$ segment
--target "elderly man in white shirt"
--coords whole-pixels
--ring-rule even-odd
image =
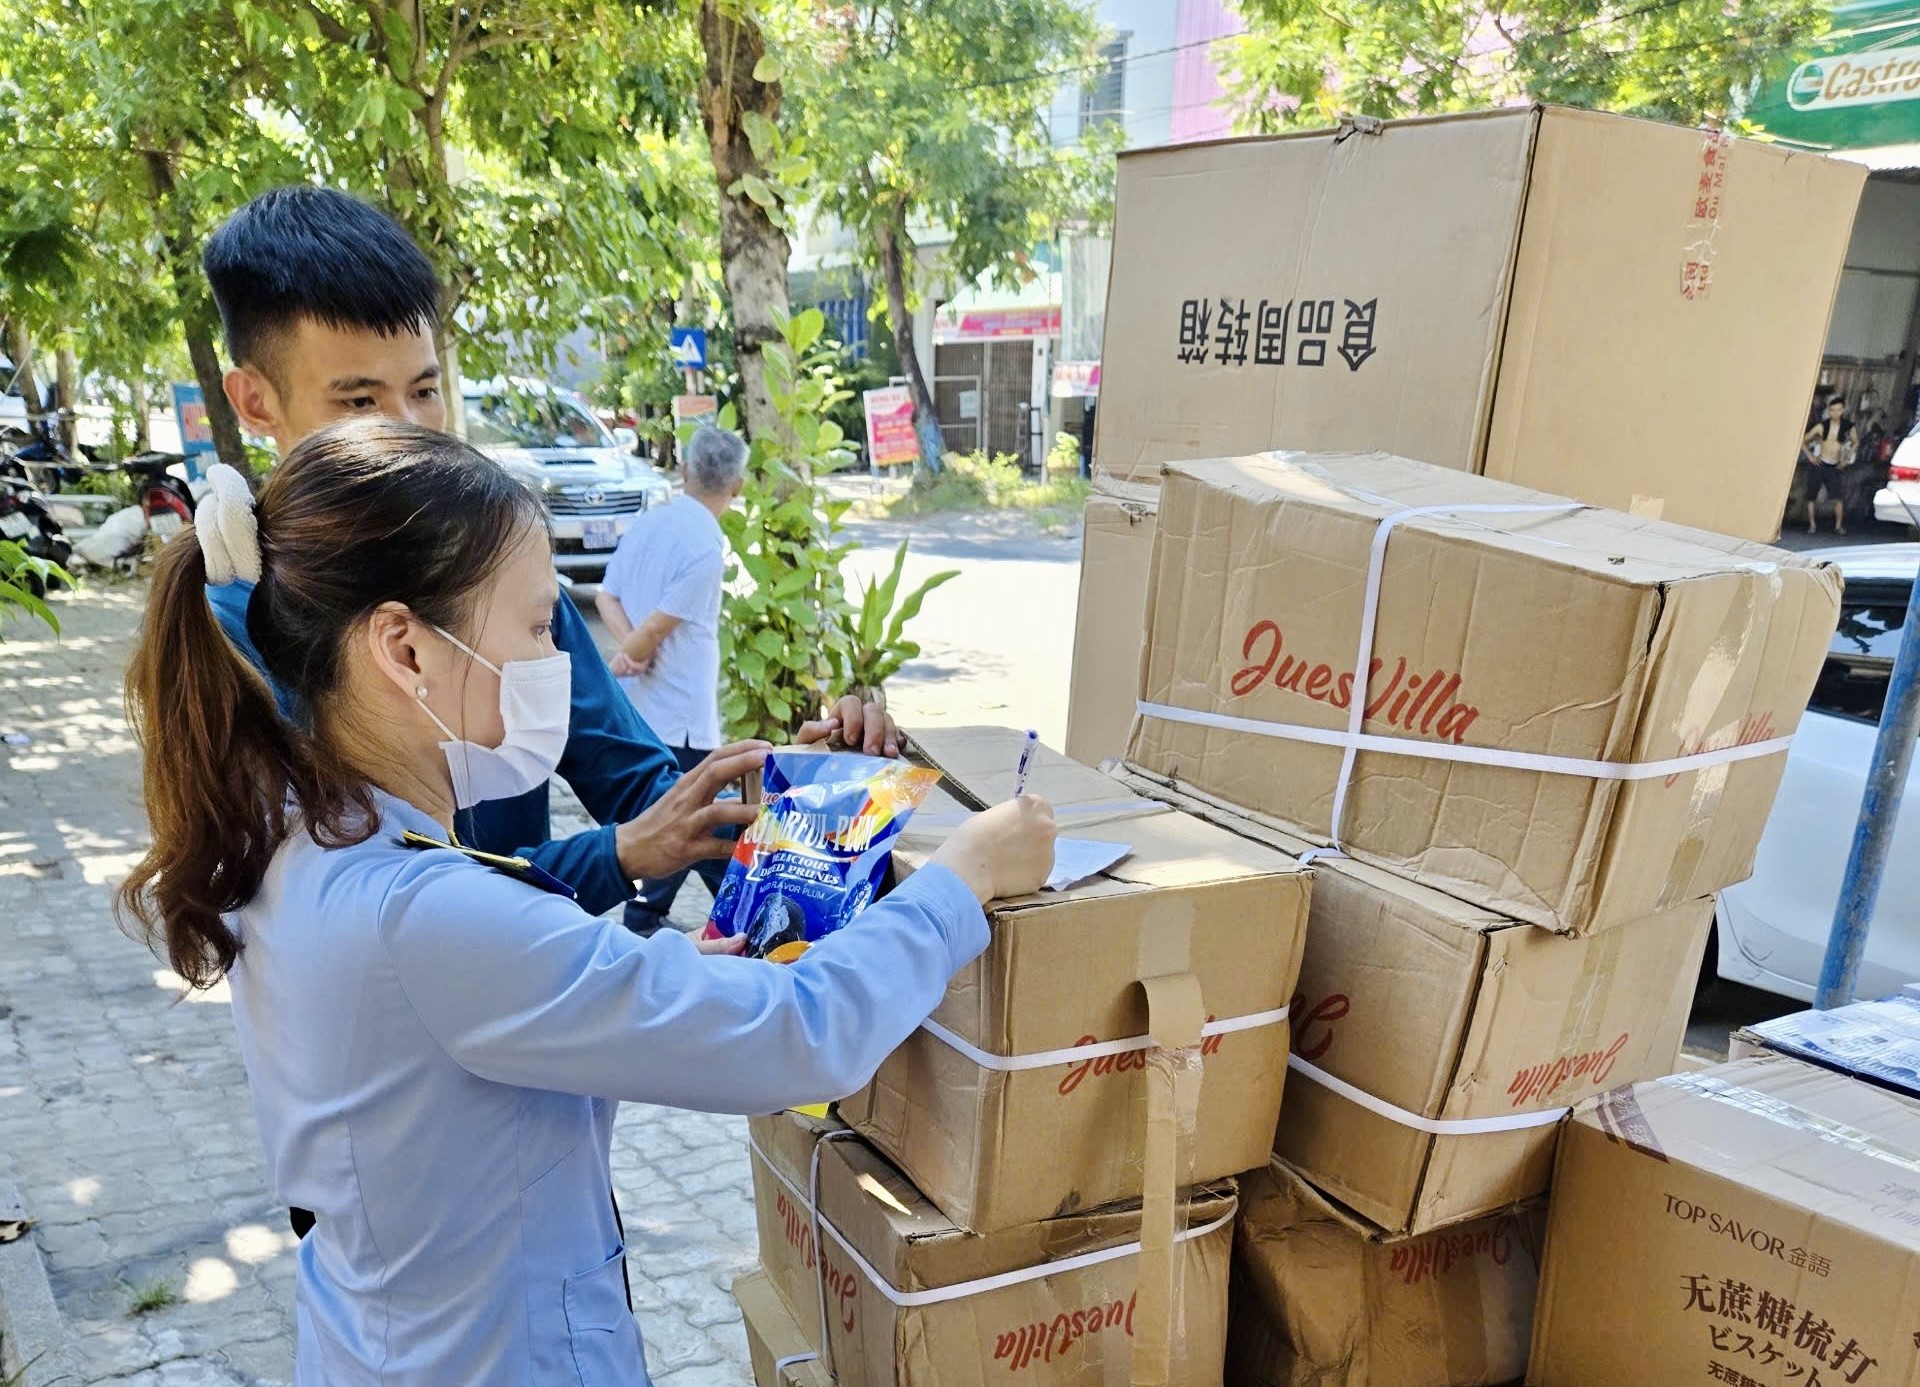
[[[725,563],[725,538],[717,520],[743,488],[748,450],[739,436],[705,425],[690,440],[683,458],[684,493],[665,506],[646,513],[628,529],[611,559],[596,600],[599,613],[620,647],[612,668],[639,714],[686,770],[723,743],[717,706],[720,660],[718,631]],[[669,877],[645,881],[625,912],[626,927],[645,937],[662,927],[686,874],[684,870]],[[717,888],[725,862],[705,862],[696,866],[711,890]]]

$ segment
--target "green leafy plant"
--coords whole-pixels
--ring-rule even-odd
[[[23,547],[11,541],[0,540],[0,639],[4,639],[5,618],[15,609],[23,610],[58,634],[60,625],[57,615],[45,601],[43,595],[47,588],[57,583],[72,584],[72,578],[64,569],[50,561],[29,555]]]
[[[840,567],[855,546],[843,536],[842,522],[851,503],[829,498],[816,479],[831,468],[844,446],[845,434],[829,414],[847,395],[839,375],[842,359],[836,346],[823,338],[825,318],[816,308],[777,317],[781,339],[763,347],[769,400],[781,426],[774,437],[757,437],[752,444],[742,506],[726,513],[721,522],[733,552],[721,627],[722,662],[728,681],[720,706],[730,736],[785,741],[838,693],[878,688],[920,650],[904,633],[931,591],[958,575],[954,570],[935,575],[903,596],[900,590],[908,544],[898,546],[889,575],[866,586],[857,605],[849,599]],[[732,405],[722,411],[721,426],[733,427]]]
[[[843,441],[841,429],[824,416],[843,394],[834,370],[835,352],[821,341],[825,317],[815,309],[776,317],[780,340],[762,347],[768,396],[780,426],[752,440],[742,506],[721,517],[734,556],[720,631],[722,663],[728,679],[720,711],[731,735],[784,742],[827,701],[848,667],[847,598],[840,565],[854,545],[839,537],[847,503],[828,499],[815,481],[815,472]],[[720,414],[722,427],[735,426],[731,404]]]
[[[945,570],[928,578],[895,604],[910,543],[904,539],[896,549],[890,571],[884,579],[876,579],[865,587],[859,609],[850,612],[847,633],[849,648],[849,684],[858,688],[877,688],[920,653],[920,645],[904,637],[904,626],[918,615],[929,593],[960,575],[958,570]]]

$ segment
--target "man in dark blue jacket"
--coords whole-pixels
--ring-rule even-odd
[[[442,293],[432,264],[402,228],[383,213],[341,192],[301,185],[269,192],[238,210],[211,239],[203,255],[235,365],[225,378],[225,392],[246,431],[273,438],[283,455],[309,433],[341,417],[379,413],[442,430],[448,419],[434,337]],[[563,591],[554,613],[554,643],[572,656],[572,707],[568,741],[557,771],[602,828],[550,841],[548,787],[463,810],[456,825],[464,843],[487,851],[526,856],[574,888],[583,907],[598,915],[634,896],[634,883],[728,856],[732,831],[752,818],[754,810],[716,795],[762,762],[767,744],[745,741],[718,749],[685,776],[614,680],[577,608]],[[841,731],[847,743],[876,754],[897,755],[900,738],[885,714],[848,695],[827,718],[802,728],[798,741],[819,741]],[[256,667],[264,667],[246,629],[252,585],[238,581],[208,588],[208,597],[229,636]],[[303,717],[286,692],[276,689],[284,715]]]

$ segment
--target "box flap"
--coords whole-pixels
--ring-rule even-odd
[[[1031,768],[1028,789],[1052,803],[1060,835],[1128,845],[1129,855],[1103,873],[1066,891],[1048,892],[997,905],[996,910],[1049,905],[1152,888],[1181,887],[1262,875],[1295,874],[1302,870],[1297,861],[1267,847],[1169,809],[1165,804],[1137,795],[1111,777],[1041,745]],[[929,800],[904,831],[895,855],[905,873],[922,861],[945,840],[963,808],[980,808],[1010,797],[1025,733],[1012,728],[966,727],[914,731],[915,755],[943,771],[942,790],[954,789],[958,795]]]
[[[1831,569],[1823,562],[1769,546],[1595,506],[1557,514],[1489,514],[1424,516],[1402,523],[1443,532],[1465,543],[1523,553],[1541,563],[1648,587],[1730,572]],[[1485,478],[1464,483],[1458,472],[1383,453],[1318,453],[1276,451],[1246,456],[1170,463],[1164,471],[1258,503],[1294,503],[1377,521],[1397,510],[1424,506],[1565,504],[1567,498]]]
[[[1094,765],[1123,755],[1134,712],[1153,538],[1157,522],[1158,484],[1138,485],[1100,479],[1087,503],[1083,519],[1082,552],[1075,620],[1066,741],[1067,754],[1084,764]]]
[[[1571,1119],[1655,1159],[1702,1169],[1724,1181],[1920,1253],[1920,1103],[1785,1056],[1763,1056],[1623,1087],[1580,1104]]]

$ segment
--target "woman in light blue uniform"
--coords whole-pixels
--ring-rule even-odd
[[[154,846],[126,884],[123,901],[177,972],[198,987],[228,977],[251,1093],[278,1195],[318,1215],[297,1256],[297,1385],[646,1384],[641,1338],[624,1296],[624,1237],[608,1195],[613,1104],[623,1098],[729,1113],[761,1112],[856,1090],[938,1002],[952,974],[986,946],[985,899],[1037,889],[1051,861],[1052,813],[1031,797],[977,815],[900,888],[790,966],[709,955],[677,932],[645,940],[580,910],[559,883],[540,884],[448,845],[456,810],[545,779],[565,742],[568,660],[551,645],[554,575],[539,503],[490,461],[457,440],[394,421],[352,421],[313,435],[274,471],[255,506],[237,474],[223,473],[193,528],[162,551],[128,688],[142,745]],[[227,570],[253,575],[255,639],[270,674],[314,711],[310,731],[281,720],[267,686],[225,640],[204,598],[206,582]]]

